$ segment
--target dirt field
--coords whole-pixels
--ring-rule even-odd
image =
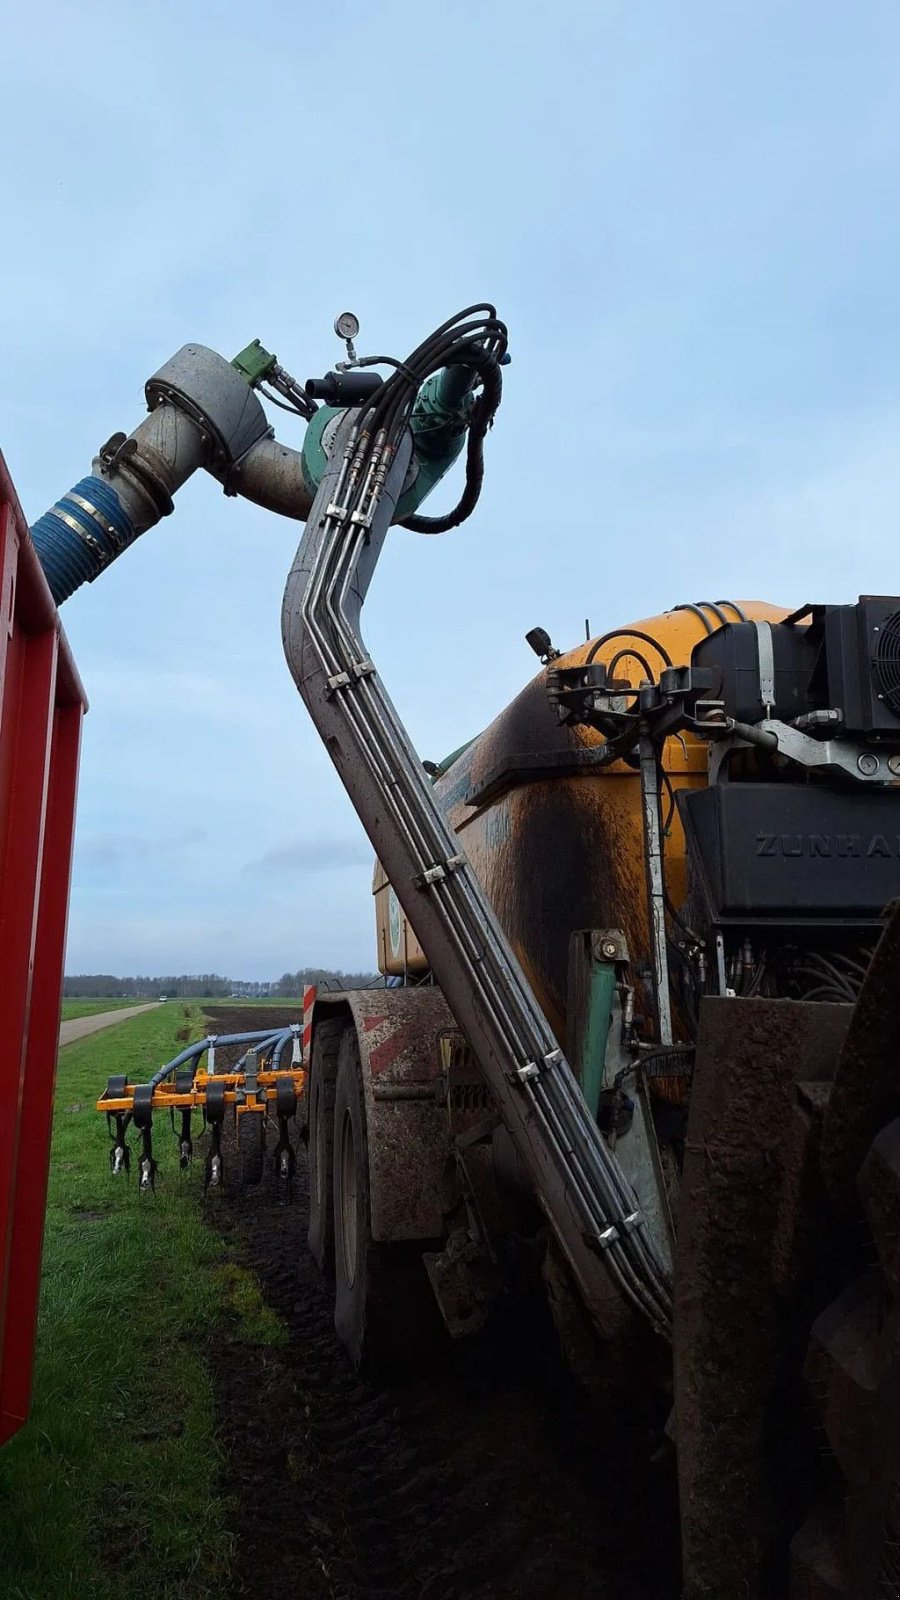
[[[235,1595],[267,1600],[302,1594],[306,1600],[657,1600],[674,1600],[679,1592],[674,1554],[674,1504],[670,1470],[649,1464],[658,1441],[620,1417],[608,1419],[602,1436],[561,1367],[552,1327],[533,1295],[509,1299],[485,1338],[448,1346],[439,1365],[379,1386],[355,1376],[332,1331],[330,1296],[306,1249],[306,1163],[301,1159],[295,1198],[280,1205],[270,1180],[242,1197],[232,1188],[209,1202],[210,1213],[227,1237],[234,1258],[255,1270],[268,1302],[290,1328],[287,1346],[211,1350],[237,1546]],[[267,1025],[258,1009],[248,1018],[228,1009],[228,1029]]]

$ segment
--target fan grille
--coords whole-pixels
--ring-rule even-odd
[[[873,660],[874,677],[884,703],[894,716],[900,717],[900,611],[895,611],[888,616],[881,626]]]

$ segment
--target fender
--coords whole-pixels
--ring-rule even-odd
[[[444,1219],[458,1199],[452,1141],[454,1133],[491,1113],[493,1100],[461,1038],[441,989],[431,986],[351,991],[316,998],[312,1026],[343,1011],[352,1022],[358,1039],[367,1127],[372,1237],[377,1241],[438,1240],[444,1232]]]
[[[463,1040],[440,988],[425,986],[402,989],[352,989],[340,995],[316,997],[312,1027],[344,1010],[357,1033],[367,1127],[368,1169],[373,1238],[383,1244],[418,1238],[435,1242],[445,1233],[445,1220],[460,1198],[453,1154],[453,1135],[490,1116],[494,1100]],[[472,1163],[480,1205],[493,1213],[490,1196],[494,1186],[489,1146]]]

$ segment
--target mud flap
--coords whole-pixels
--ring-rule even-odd
[[[358,1040],[367,1137],[372,1238],[378,1243],[393,1244],[416,1240],[437,1241],[444,1236],[448,1214],[459,1202],[451,1139],[493,1112],[493,1100],[474,1061],[464,1048],[454,1049],[448,1070],[443,1069],[442,1042],[461,1041],[441,990],[433,986],[348,991],[340,996],[339,1007],[353,1025]],[[470,1163],[479,1183],[478,1201],[492,1227],[505,1221],[508,1209],[494,1180],[489,1143],[469,1154]],[[316,1027],[337,1009],[320,997],[316,1006]]]
[[[794,1495],[792,1426],[799,1407],[798,1341],[804,1339],[802,1308],[797,1305],[804,1245],[819,1206],[808,1145],[816,1136],[817,1087],[832,1080],[852,1008],[781,1000],[709,998],[703,1002],[679,1212],[674,1331],[675,1417],[684,1564],[684,1600],[719,1600],[738,1593],[748,1600],[770,1600],[787,1592],[787,1552]]]

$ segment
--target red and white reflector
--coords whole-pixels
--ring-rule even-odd
[[[310,1059],[310,1054],[312,1035],[312,1026],[313,1010],[317,994],[317,987],[313,985],[305,985],[303,993],[302,1061],[308,1067]]]

